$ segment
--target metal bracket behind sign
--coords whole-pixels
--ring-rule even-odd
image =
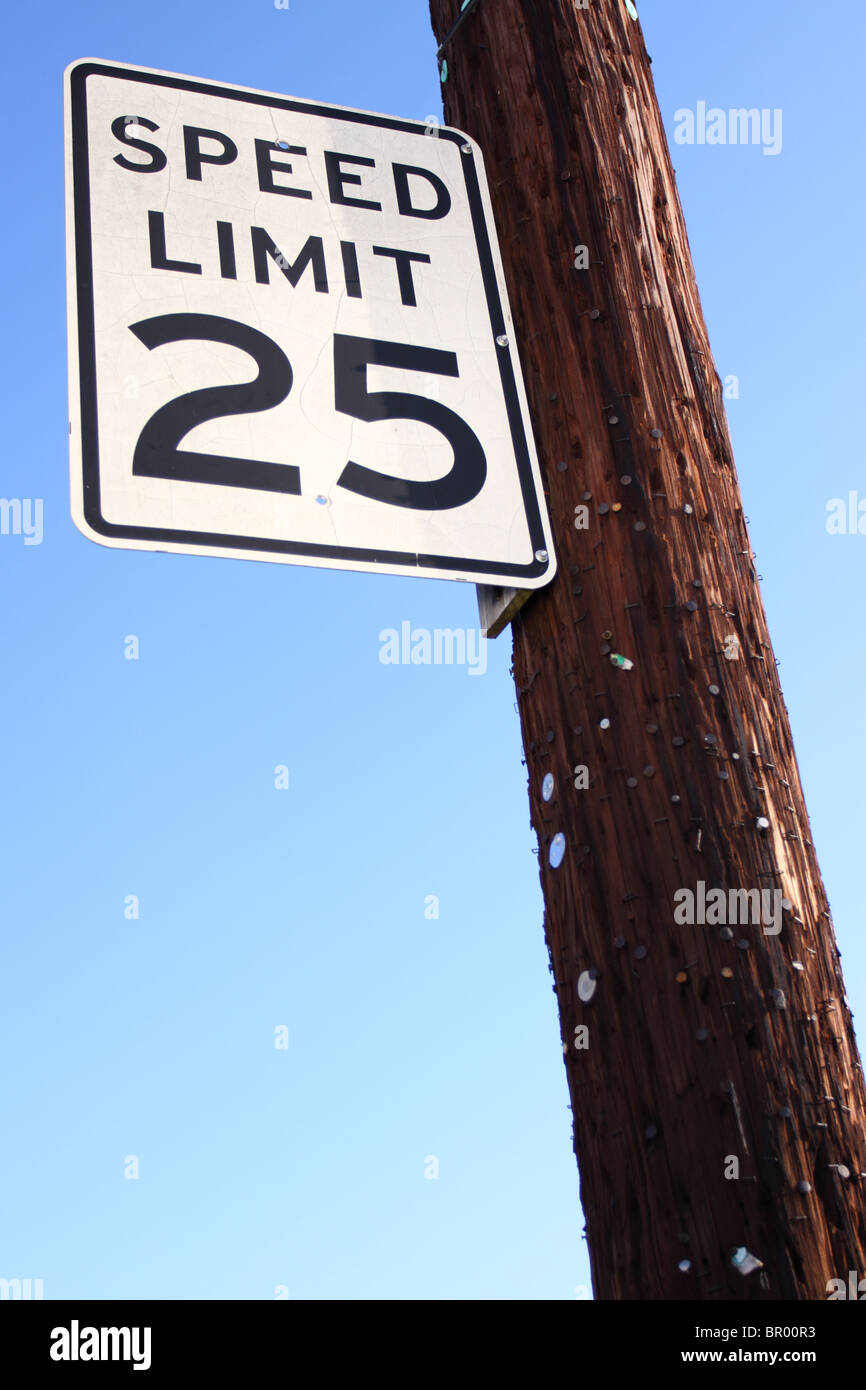
[[[481,631],[486,638],[494,638],[499,635],[531,596],[533,591],[482,585],[476,585]]]

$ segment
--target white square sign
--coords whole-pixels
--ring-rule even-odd
[[[481,154],[469,137],[455,130],[97,60],[74,63],[66,74],[72,513],[81,532],[104,545],[445,578],[530,590],[550,582],[555,562]]]

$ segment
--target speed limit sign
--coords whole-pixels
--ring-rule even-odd
[[[66,76],[72,513],[81,532],[104,545],[454,579],[529,590],[550,582],[555,561],[481,155],[473,141],[457,130],[95,60],[73,63]]]

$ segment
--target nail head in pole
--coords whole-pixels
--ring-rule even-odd
[[[731,1260],[732,1265],[739,1270],[742,1275],[746,1276],[752,1272],[763,1267],[763,1262],[744,1247],[739,1247],[732,1253]]]
[[[553,838],[549,851],[549,864],[554,869],[559,867],[564,857],[566,848],[566,841],[563,833],[559,832]]]
[[[586,1003],[590,1002],[597,988],[596,980],[591,972],[585,971],[578,977],[577,988],[578,995],[581,1002]]]

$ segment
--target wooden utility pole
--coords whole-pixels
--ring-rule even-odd
[[[559,574],[513,621],[514,665],[546,908],[545,926],[559,1006],[595,1295],[603,1299],[826,1299],[828,1279],[866,1276],[866,1094],[840,967],[743,513],[720,388],[699,300],[684,223],[641,30],[625,0],[471,0],[458,31],[446,46],[445,119],[478,141],[485,156],[557,548]],[[441,45],[461,14],[460,0],[430,0],[434,30]]]

